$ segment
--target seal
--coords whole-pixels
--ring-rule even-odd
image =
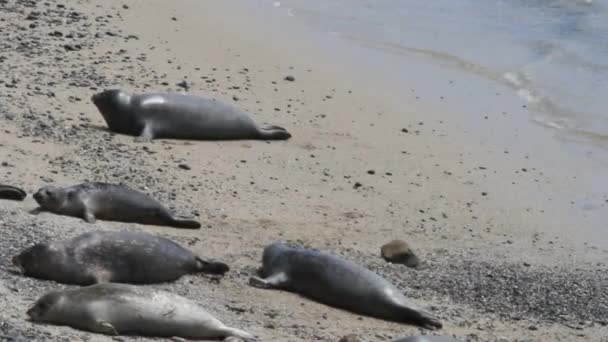
[[[102,115],[109,128],[113,132],[135,136],[137,141],[144,142],[157,138],[201,140],[231,140],[244,139],[285,140],[290,138],[291,134],[281,127],[272,125],[263,127],[259,127],[248,113],[218,100],[194,95],[178,93],[156,93],[132,94],[120,89],[110,89],[93,95],[91,99]]]
[[[393,341],[394,342],[462,342],[464,341],[458,339],[446,336],[413,336],[411,337],[407,337],[398,339]]]
[[[391,321],[414,324],[429,329],[437,329],[442,327],[442,323],[435,317],[411,304],[400,291],[386,280],[375,273],[357,264],[326,252],[276,241],[265,248],[263,254],[263,264],[260,274],[265,278],[250,277],[250,285],[257,287],[282,289],[297,293],[322,303],[357,313]]]
[[[95,182],[80,184],[61,188],[49,186],[43,187],[36,192],[33,196],[40,207],[33,212],[47,211],[57,214],[83,218],[86,222],[94,223],[96,219],[153,225],[160,225],[188,229],[199,229],[202,225],[194,220],[183,220],[174,218],[167,208],[151,197],[145,194],[122,185]]]
[[[39,243],[27,248],[13,258],[13,264],[19,268],[24,275],[40,279],[51,280],[65,284],[88,285],[107,282],[141,284],[147,284],[173,281],[186,274],[203,272],[214,274],[225,274],[230,268],[224,263],[203,259],[176,243],[168,239],[142,232],[117,231],[95,231],[82,234],[71,239],[47,243]]]
[[[235,328],[228,327],[210,314],[201,306],[183,297],[163,291],[122,284],[100,284],[71,290],[47,292],[26,312],[31,321],[70,326],[77,329],[110,335],[136,335],[154,337],[179,337],[189,339],[221,339],[225,341],[255,341],[255,337],[249,333]]]
[[[27,195],[25,191],[19,188],[12,186],[0,184],[0,199],[6,199],[10,200],[23,201],[26,197]]]

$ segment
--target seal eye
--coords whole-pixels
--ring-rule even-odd
[[[44,312],[48,308],[48,304],[46,302],[42,301],[41,300],[36,306],[39,312]]]

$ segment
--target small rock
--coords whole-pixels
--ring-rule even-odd
[[[181,82],[176,84],[177,86],[182,88],[187,91],[188,91],[190,87],[186,81],[185,80]]]
[[[394,263],[400,263],[412,268],[418,268],[420,265],[420,261],[408,244],[402,240],[394,240],[386,244],[381,247],[381,255],[386,261]]]
[[[337,342],[365,342],[365,340],[364,340],[355,334],[350,334],[345,336],[344,336]]]
[[[369,170],[366,172],[370,175],[374,175],[375,174],[375,170]]]
[[[178,167],[185,170],[191,170],[191,167],[189,165],[185,164],[179,164]]]
[[[295,77],[290,75],[288,77],[287,75],[284,79],[287,81],[288,81],[292,82],[295,81]]]
[[[363,185],[359,182],[356,182],[353,187],[355,189],[357,189]]]

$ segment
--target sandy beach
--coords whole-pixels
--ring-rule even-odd
[[[108,337],[60,327],[28,323],[25,311],[43,292],[68,286],[23,277],[12,272],[11,257],[35,242],[72,237],[93,229],[146,231],[171,238],[201,255],[228,262],[232,269],[222,280],[196,275],[185,276],[175,283],[150,286],[174,292],[199,302],[220,320],[256,335],[260,341],[336,341],[352,332],[371,342],[424,333],[456,336],[466,341],[608,341],[608,289],[606,219],[607,196],[593,160],[543,148],[551,132],[522,121],[520,99],[453,76],[449,68],[428,78],[444,77],[445,87],[433,94],[415,89],[399,89],[372,70],[356,70],[339,55],[332,55],[294,31],[284,30],[237,2],[182,0],[45,2],[0,0],[0,121],[0,183],[18,186],[29,192],[25,202],[0,200],[0,341],[145,341],[139,337]],[[390,280],[421,306],[427,307],[443,321],[444,329],[434,332],[360,316],[322,305],[290,293],[251,288],[247,281],[260,265],[263,247],[276,240],[290,240],[332,252],[365,265]],[[137,144],[132,137],[110,133],[90,98],[95,92],[117,86],[133,92],[180,91],[211,96],[251,112],[257,122],[285,126],[294,136],[288,141],[241,141],[219,142],[163,140]],[[37,205],[30,195],[43,185],[72,185],[86,181],[123,183],[152,195],[181,215],[198,217],[204,228],[196,231],[99,221],[93,226],[81,220],[49,214],[29,214]],[[407,240],[426,265],[421,271],[387,263],[380,258],[380,246],[393,239]],[[449,111],[452,101],[470,101],[479,105],[479,110],[460,115]],[[411,83],[427,84],[426,76],[413,73]]]

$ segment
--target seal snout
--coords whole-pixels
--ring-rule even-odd
[[[22,274],[24,270],[22,265],[21,262],[20,257],[19,255],[15,255],[12,259],[12,262],[14,266],[18,267],[21,272]]]
[[[36,192],[33,196],[33,198],[34,198],[36,202],[40,204],[40,203],[43,199],[43,195],[42,195],[41,191]]]

